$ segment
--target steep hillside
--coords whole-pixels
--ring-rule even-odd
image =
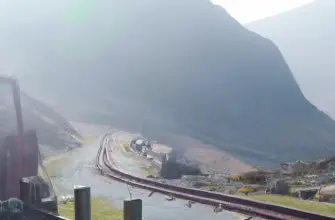
[[[90,6],[89,19],[83,21],[83,16],[71,22],[66,22],[58,17],[52,17],[53,13],[43,13],[49,23],[29,23],[31,29],[20,29],[10,32],[7,46],[19,56],[29,56],[29,65],[21,63],[27,77],[20,77],[28,90],[43,91],[43,95],[53,97],[57,106],[72,110],[74,116],[81,114],[91,120],[106,122],[127,122],[128,127],[133,127],[137,124],[146,124],[146,130],[169,129],[179,133],[190,135],[217,146],[255,163],[277,163],[281,161],[311,158],[335,153],[335,123],[326,115],[306,100],[293,77],[278,48],[269,40],[247,30],[235,20],[223,9],[205,0],[182,1],[178,0],[158,1],[116,1],[96,2]],[[21,51],[17,44],[26,46],[25,51]],[[65,1],[60,1],[60,6],[66,7]],[[25,38],[18,34],[25,32]],[[13,55],[12,62],[16,59]]]
[[[52,152],[58,152],[66,150],[73,147],[80,146],[81,140],[80,142],[81,137],[79,133],[63,118],[45,105],[22,92],[21,94],[22,112],[24,124],[24,129],[27,130],[33,129],[37,131],[38,140],[41,147],[42,154],[47,155],[52,154]],[[4,137],[10,134],[17,133],[15,109],[10,91],[8,88],[1,88],[0,103],[0,138],[2,141]]]
[[[335,43],[333,39],[335,38],[335,17],[334,13],[335,7],[335,1],[331,0],[316,0],[315,2],[294,10],[272,17],[245,25],[247,28],[273,40],[278,46],[283,54],[300,86],[305,96],[317,106],[328,113],[335,118],[335,96],[333,95],[335,91],[335,63],[332,62],[335,52]]]

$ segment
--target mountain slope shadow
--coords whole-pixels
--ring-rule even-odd
[[[58,152],[66,151],[70,148],[81,146],[81,136],[72,126],[69,122],[57,113],[39,101],[29,96],[25,93],[21,91],[21,96],[22,114],[25,130],[36,130],[41,151],[43,156],[48,156]],[[3,140],[8,135],[17,133],[15,110],[12,97],[10,90],[1,87],[0,104],[0,121],[1,125],[0,129],[0,138]]]

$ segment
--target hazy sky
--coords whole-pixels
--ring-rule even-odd
[[[302,5],[313,1],[315,0],[211,0],[213,3],[221,5],[226,8],[228,12],[240,22],[245,23],[256,20],[264,18]],[[93,1],[75,0],[69,1],[61,0],[53,1],[31,0],[27,1],[13,0],[0,0],[0,21],[5,21],[8,19],[20,19],[20,17],[24,19],[22,15],[24,15],[29,18],[34,17],[38,17],[35,15],[43,16],[47,13],[50,18],[50,11],[56,13],[60,13],[64,12],[64,7],[60,7],[66,3],[72,7],[73,7],[80,2],[85,2],[85,5],[93,5]],[[39,10],[43,8],[45,10]],[[53,10],[46,10],[51,9]]]
[[[298,7],[307,3],[314,1],[315,0],[211,0],[215,3],[221,5],[234,17],[241,23],[245,23],[256,20],[260,19],[286,11],[293,8]]]

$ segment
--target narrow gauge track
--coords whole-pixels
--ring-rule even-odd
[[[220,207],[225,210],[270,220],[335,220],[335,218],[315,213],[300,210],[283,206],[258,201],[240,197],[214,192],[207,191],[191,188],[182,187],[164,183],[162,183],[148,179],[135,176],[122,172],[117,168],[115,162],[110,158],[108,150],[111,150],[106,142],[108,137],[112,138],[110,132],[102,138],[96,160],[98,169],[100,170],[102,174],[110,177],[118,181],[123,182],[129,185],[166,195],[203,204],[210,205],[216,207]]]

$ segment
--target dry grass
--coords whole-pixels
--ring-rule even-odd
[[[238,189],[238,192],[243,193],[249,193],[257,191],[255,190],[257,189],[250,186],[245,186],[243,187],[242,187]]]

